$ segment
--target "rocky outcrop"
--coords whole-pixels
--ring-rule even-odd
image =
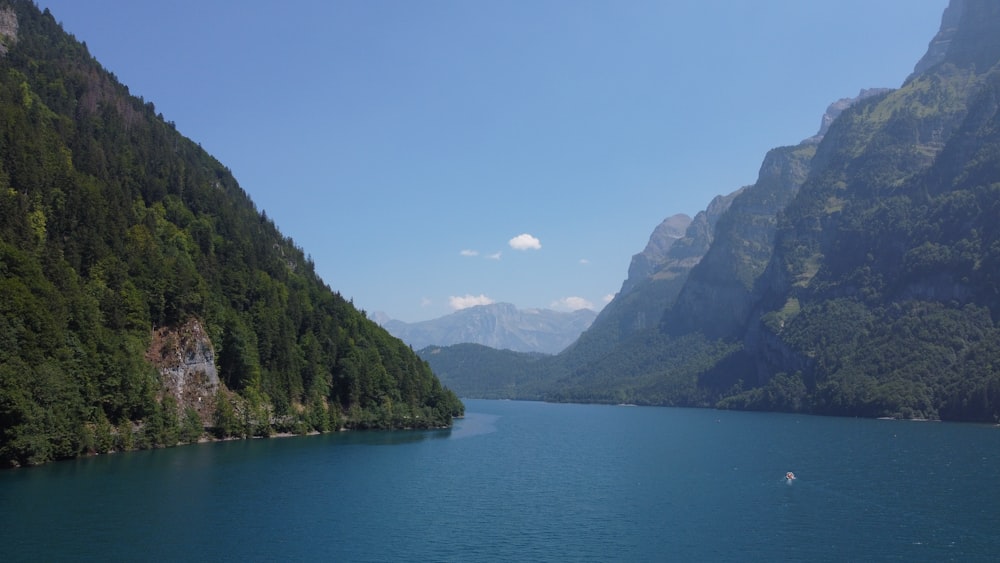
[[[10,8],[5,9],[0,9],[0,57],[5,56],[9,49],[9,46],[16,42],[18,33],[18,20],[15,11]]]
[[[911,351],[920,341],[909,337],[904,323],[889,312],[927,309],[952,318],[950,330],[960,334],[963,327],[976,326],[977,307],[998,307],[989,251],[995,244],[995,195],[985,187],[996,183],[998,93],[997,69],[1000,59],[1000,2],[977,0],[953,0],[943,17],[941,28],[904,86],[846,111],[816,150],[812,173],[794,202],[784,210],[788,222],[777,231],[774,255],[766,272],[758,280],[760,310],[751,316],[762,321],[749,327],[744,342],[758,363],[758,375],[802,372],[805,377],[833,379],[861,374],[872,378],[919,373],[923,365],[935,365],[921,384],[939,389],[945,387],[936,378],[960,381],[979,376],[959,358],[973,340],[955,336],[953,349]],[[857,353],[857,359],[811,363],[810,355],[851,340],[853,328],[859,334],[879,334],[886,344]],[[883,358],[887,349],[910,352],[917,359],[880,372],[867,360]],[[936,399],[940,405],[954,399],[943,394]],[[925,414],[937,407],[922,408]]]
[[[734,199],[746,188],[744,187],[728,194],[714,197],[704,211],[699,212],[691,222],[682,238],[672,245],[668,254],[658,270],[650,277],[658,277],[661,272],[681,268],[689,269],[699,262],[711,246],[715,232],[716,224],[729,208]]]
[[[813,166],[818,144],[824,139],[834,121],[847,109],[864,100],[889,93],[891,88],[862,89],[857,97],[840,99],[829,105],[823,116],[818,133],[794,146],[772,149],[765,157],[754,185],[741,189],[727,204],[709,241],[712,247],[704,249],[704,256],[693,269],[669,315],[664,318],[664,328],[675,335],[695,330],[714,337],[736,337],[746,330],[759,296],[754,293],[755,284],[767,267],[772,255],[779,214],[793,199],[807,179]]]
[[[164,392],[173,395],[182,413],[190,406],[196,411],[205,425],[210,425],[215,403],[214,398],[219,388],[219,379],[215,364],[215,352],[212,343],[200,322],[194,318],[181,326],[174,328],[165,327],[154,331],[152,341],[147,353],[147,358],[159,371]]]
[[[620,293],[624,294],[634,289],[638,283],[648,278],[661,267],[668,257],[668,253],[675,242],[683,238],[692,221],[691,217],[685,214],[675,214],[663,220],[653,231],[646,246],[642,252],[633,255],[628,272],[628,277],[623,283]]]
[[[575,369],[584,369],[612,351],[614,347],[641,332],[658,326],[665,310],[673,304],[691,269],[697,265],[711,245],[716,224],[737,195],[741,192],[742,188],[728,195],[715,197],[706,208],[689,221],[681,238],[671,237],[686,216],[676,215],[669,217],[655,229],[645,250],[635,256],[627,278],[618,294],[601,312],[587,331],[562,354],[564,361]],[[643,257],[641,265],[637,265],[637,257]]]
[[[950,62],[960,67],[971,67],[980,73],[988,71],[1000,56],[1000,35],[995,32],[1000,23],[1000,4],[994,0],[953,0],[943,13],[940,30],[931,41],[925,54],[915,66],[914,73],[906,80],[908,82],[932,69],[941,63]]]
[[[824,137],[832,124],[842,112],[859,101],[866,99],[870,97],[887,93],[893,91],[888,88],[872,88],[861,90],[858,96],[851,98],[842,98],[830,104],[821,119],[820,127],[817,134],[803,141],[805,143],[818,144]]]
[[[764,270],[771,256],[778,214],[796,194],[809,173],[809,162],[815,152],[814,145],[805,142],[797,146],[775,149],[769,152],[761,166],[757,182],[744,190],[733,200],[724,216],[719,220],[711,248],[692,271],[673,308],[664,321],[664,328],[675,335],[695,330],[714,337],[734,336],[744,329],[753,304],[753,282]]]
[[[744,188],[731,193],[714,197],[705,210],[698,213],[693,219],[685,214],[676,214],[668,217],[655,228],[644,250],[632,257],[627,277],[618,295],[625,295],[639,287],[646,281],[660,279],[675,279],[685,274],[700,261],[711,245],[717,221],[726,211],[733,200]],[[658,312],[654,312],[653,318],[658,317]]]
[[[931,41],[925,54],[915,66],[914,72],[907,80],[911,80],[914,76],[921,74],[943,61],[958,27],[965,5],[964,0],[957,0],[949,5],[943,13],[941,26],[939,31]]]

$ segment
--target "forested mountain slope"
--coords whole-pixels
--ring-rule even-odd
[[[620,397],[633,401],[873,416],[992,420],[1000,413],[998,308],[996,211],[1000,210],[997,134],[1000,7],[991,1],[955,1],[944,19],[945,49],[940,37],[932,43],[937,51],[898,91],[878,92],[842,111],[818,144],[771,151],[757,183],[741,193],[718,223],[711,250],[691,272],[673,305],[666,310],[658,331],[579,372],[575,379],[591,383],[577,395]],[[617,380],[608,373],[620,365],[631,366]],[[631,356],[649,358],[642,362],[622,363]]]
[[[993,420],[1000,414],[1000,335],[996,323],[1000,315],[1000,233],[997,222],[1000,198],[1000,4],[971,0],[949,6],[958,27],[942,27],[950,43],[935,63],[912,75],[902,88],[845,113],[832,127],[815,158],[813,174],[783,215],[776,237],[774,257],[758,281],[756,322],[744,341],[757,361],[753,379],[765,389],[738,395],[729,404],[757,407],[800,405],[818,412],[840,411],[847,405],[858,415]]]
[[[322,281],[303,252],[256,207],[226,168],[179,132],[147,101],[134,97],[46,12],[26,0],[0,0],[0,464],[33,464],[84,453],[167,445],[198,439],[206,426],[220,436],[369,427],[436,427],[450,424],[463,406],[410,348],[378,327]]]

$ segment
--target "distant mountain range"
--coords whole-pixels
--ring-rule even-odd
[[[577,340],[581,333],[589,327],[598,314],[586,308],[568,313],[545,309],[519,309],[510,303],[496,303],[466,308],[445,316],[423,322],[409,323],[392,319],[380,311],[374,314],[372,319],[392,334],[417,350],[430,346],[445,346],[464,343],[479,344],[495,349],[552,354],[558,353]]]

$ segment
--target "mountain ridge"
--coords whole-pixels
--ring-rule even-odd
[[[671,285],[655,285],[655,274],[613,300],[579,341],[554,359],[530,364],[507,361],[507,369],[535,375],[535,384],[521,397],[559,401],[610,402],[787,411],[851,416],[996,421],[1000,414],[1000,327],[1000,231],[995,220],[1000,194],[1000,4],[983,0],[953,0],[942,17],[942,26],[909,78],[898,89],[866,91],[849,107],[830,106],[840,114],[822,121],[820,134],[795,146],[774,148],[765,158],[757,182],[736,192],[705,239],[709,245]],[[450,368],[470,359],[451,358],[441,350],[430,363]],[[607,322],[629,302],[632,306],[624,321]],[[460,388],[460,374],[452,368],[448,379]],[[643,302],[636,298],[645,286],[649,295]]]
[[[511,303],[495,303],[465,308],[439,318],[412,323],[395,320],[382,313],[375,313],[373,319],[392,334],[418,350],[430,346],[444,346],[466,343],[480,344],[499,350],[505,349],[520,352],[558,353],[574,342],[598,314],[588,309],[581,309],[570,312],[561,312],[548,309],[519,309]]]

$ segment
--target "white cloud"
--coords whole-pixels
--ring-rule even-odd
[[[579,264],[584,265],[589,265],[590,263],[589,259],[583,258],[579,260]]]
[[[475,306],[493,304],[494,300],[482,294],[478,296],[468,295],[462,296],[449,296],[449,305],[455,310],[459,310]]]
[[[498,251],[498,252],[486,256],[486,258],[493,260],[499,260],[501,259],[501,255],[502,253]]]
[[[431,305],[432,305],[432,301],[428,298],[424,296],[421,300],[421,304],[420,302],[421,307],[427,307]]]
[[[529,234],[525,233],[510,239],[509,244],[513,249],[520,250],[528,250],[530,249],[537,250],[541,249],[541,243],[537,238]]]
[[[616,294],[608,294],[603,297],[603,301],[606,303],[609,303],[615,298]]]
[[[551,308],[556,310],[571,311],[582,309],[593,309],[594,307],[592,303],[582,297],[570,296],[557,300],[550,305]]]
[[[478,256],[479,252],[475,250],[468,249],[464,249],[459,252],[460,256],[473,257]]]

